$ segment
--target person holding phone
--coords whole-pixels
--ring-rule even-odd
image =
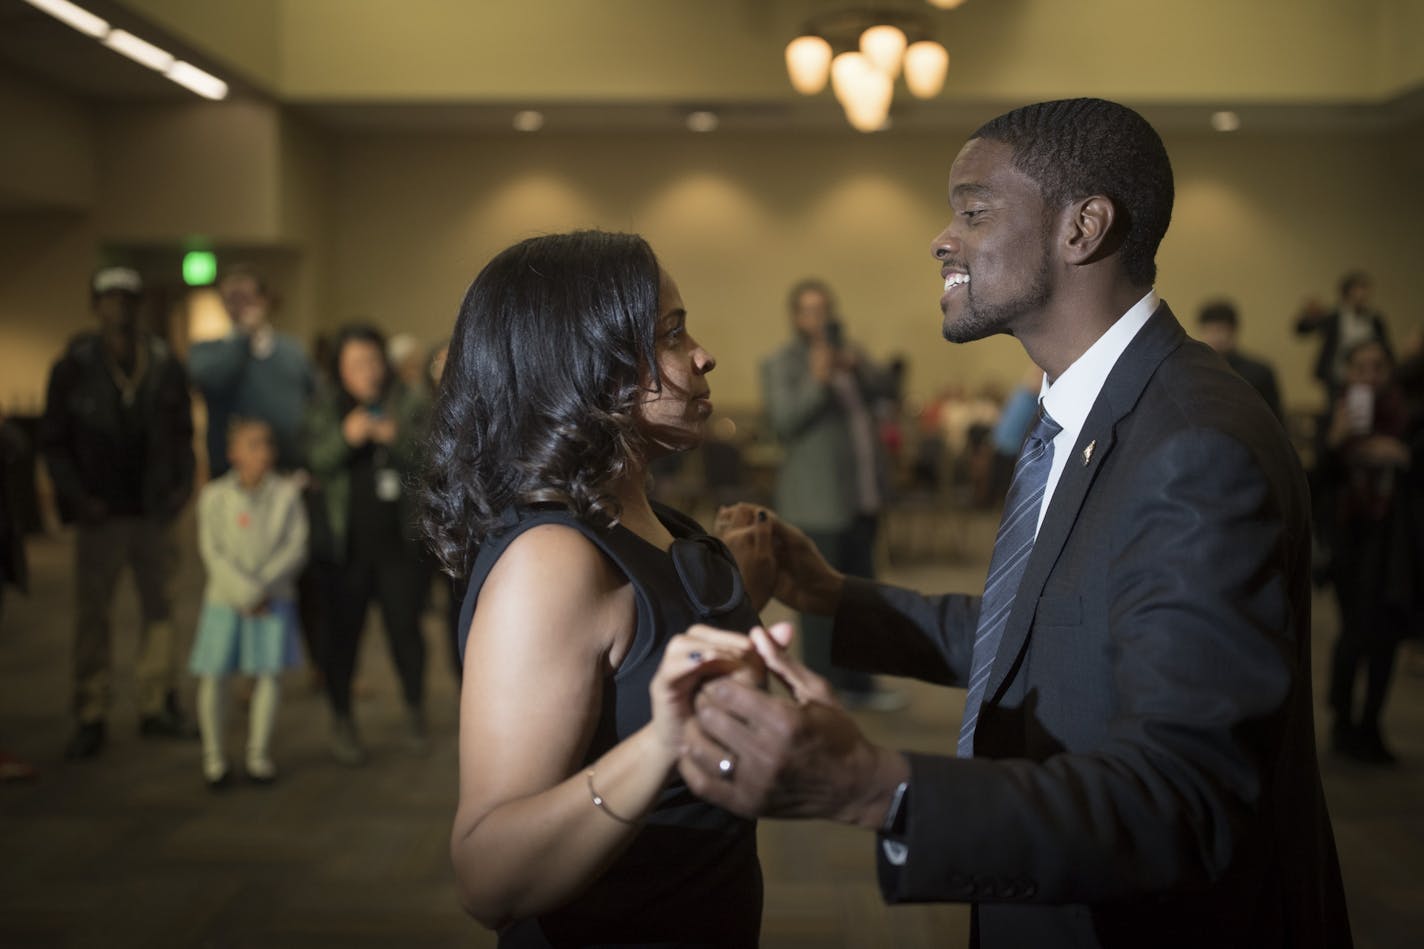
[[[1411,446],[1407,443],[1408,415],[1403,394],[1392,378],[1393,362],[1383,341],[1371,339],[1358,343],[1345,356],[1344,386],[1327,418],[1315,476],[1325,509],[1321,530],[1331,553],[1329,573],[1339,604],[1340,628],[1333,652],[1329,698],[1333,711],[1332,748],[1336,753],[1367,764],[1392,765],[1397,759],[1384,741],[1380,723],[1398,648],[1416,608],[1416,591],[1424,587],[1416,525],[1418,497]],[[1356,703],[1356,680],[1362,667],[1366,673],[1363,701]]]
[[[316,399],[307,417],[309,466],[321,496],[317,514],[325,521],[313,533],[313,555],[337,565],[330,614],[332,622],[325,660],[325,680],[333,714],[331,749],[336,760],[353,767],[367,759],[352,716],[351,694],[360,637],[372,597],[378,601],[406,707],[406,746],[417,754],[428,748],[423,707],[425,648],[419,622],[430,579],[431,566],[416,535],[414,505],[409,488],[419,462],[430,404],[422,392],[407,388],[389,369],[384,338],[373,326],[353,325],[342,328],[333,346],[332,385]]]
[[[889,485],[888,466],[878,437],[874,411],[878,400],[895,398],[893,378],[874,364],[860,348],[847,341],[832,289],[819,279],[805,279],[793,286],[787,302],[795,337],[762,365],[764,401],[770,424],[785,452],[776,487],[776,507],[782,517],[806,531],[828,562],[847,574],[869,578],[874,576],[873,550],[881,512]],[[891,711],[905,704],[901,693],[878,689],[869,674],[835,667],[830,658],[830,621],[822,617],[802,616],[803,648],[807,665],[829,680],[849,706]]]

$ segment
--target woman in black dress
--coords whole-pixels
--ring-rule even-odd
[[[707,379],[715,360],[690,336],[680,292],[641,237],[589,231],[529,239],[498,254],[476,278],[462,303],[434,413],[425,515],[425,532],[449,573],[469,580],[460,619],[464,671],[460,715],[460,796],[452,834],[452,855],[463,904],[479,921],[500,931],[500,946],[751,946],[757,943],[762,895],[753,824],[694,798],[676,774],[681,735],[696,687],[711,675],[762,675],[748,637],[700,627],[749,631],[768,594],[746,591],[728,550],[689,519],[648,499],[648,462],[698,444],[711,409]],[[770,558],[770,532],[765,522],[746,528],[737,548]]]

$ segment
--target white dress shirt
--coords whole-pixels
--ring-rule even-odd
[[[1040,397],[1043,408],[1062,429],[1053,440],[1053,457],[1038,518],[1040,528],[1054,492],[1087,418],[1106,380],[1119,358],[1159,305],[1159,297],[1153,288],[1122,316],[1051,385],[1044,379]]]

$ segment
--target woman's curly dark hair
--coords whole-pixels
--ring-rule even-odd
[[[583,231],[528,239],[501,252],[476,276],[460,307],[434,409],[424,481],[422,527],[434,553],[452,576],[465,576],[479,542],[499,524],[502,512],[511,505],[560,504],[580,516],[609,524],[620,515],[609,486],[645,458],[648,443],[636,425],[635,409],[648,386],[661,386],[655,353],[660,277],[659,263],[649,245],[638,235]]]

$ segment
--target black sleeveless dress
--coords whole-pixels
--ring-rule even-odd
[[[695,798],[675,773],[629,847],[580,896],[555,912],[515,922],[499,933],[500,949],[562,949],[566,947],[756,947],[762,907],[762,878],[756,851],[755,824]],[[475,561],[458,623],[460,657],[483,582],[508,545],[527,529],[543,524],[561,524],[578,530],[601,549],[635,587],[637,624],[634,642],[617,672],[605,681],[600,716],[584,764],[589,764],[651,720],[649,686],[669,639],[697,622],[745,632],[760,621],[746,596],[736,566],[725,546],[688,517],[656,503],[654,511],[675,539],[670,551],[663,551],[621,525],[605,528],[592,525],[559,508],[523,508],[505,513],[505,528],[487,538]]]

